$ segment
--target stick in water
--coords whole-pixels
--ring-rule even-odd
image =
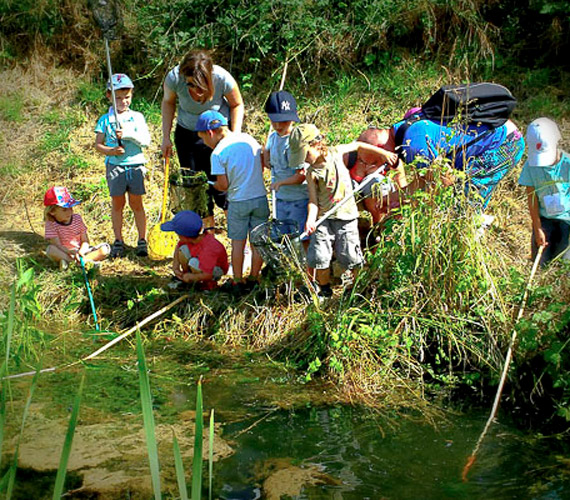
[[[484,438],[488,431],[496,415],[508,371],[512,358],[512,352],[517,336],[516,326],[523,315],[531,284],[533,280],[539,264],[545,246],[540,246],[534,261],[533,265],[515,322],[512,333],[510,342],[504,364],[502,374],[490,415],[472,453],[468,458],[462,473],[462,480],[466,483],[468,474],[476,459],[477,454]]]

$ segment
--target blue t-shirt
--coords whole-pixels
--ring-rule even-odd
[[[267,142],[267,149],[270,155],[270,163],[273,182],[277,182],[282,181],[291,177],[297,173],[297,169],[289,167],[288,161],[289,155],[289,135],[281,137],[277,132],[273,131],[270,135]],[[283,201],[294,201],[305,200],[309,198],[306,181],[302,182],[304,183],[291,185],[282,185],[276,193],[276,198]],[[302,164],[299,168],[303,168]]]
[[[459,124],[447,126],[426,119],[422,119],[411,124],[405,133],[401,149],[406,163],[412,163],[417,157],[419,166],[428,166],[437,156],[448,156],[453,159],[453,149],[455,149],[455,160],[454,167],[459,170],[464,170],[465,163],[471,158],[478,156],[488,150],[498,148],[505,141],[507,134],[505,125],[489,131],[487,126],[466,126]],[[479,140],[462,152],[462,148],[482,133],[486,133],[485,137]],[[406,122],[402,121],[393,125],[395,132]]]
[[[230,131],[216,146],[211,155],[211,175],[226,175],[228,179],[227,201],[244,201],[266,196],[266,192],[263,177],[261,161],[261,145],[251,136],[244,133],[235,133]]]
[[[229,110],[229,106],[224,96],[230,92],[237,84],[235,80],[229,72],[217,65],[213,65],[212,78],[214,89],[214,94],[211,100],[209,100],[202,104],[194,100],[189,93],[185,77],[179,73],[179,65],[172,69],[167,75],[165,81],[166,86],[173,92],[177,93],[178,105],[178,110],[177,123],[184,128],[190,130],[194,131],[198,117],[203,111],[212,110],[218,111],[225,116],[229,121],[230,115]]]
[[[126,152],[122,155],[116,156],[106,156],[105,161],[105,165],[120,166],[141,165],[147,163],[141,147],[147,147],[150,143],[150,133],[143,114],[135,111],[129,110],[119,114],[119,120],[123,134],[121,143]],[[104,115],[99,119],[94,132],[104,134],[104,144],[109,147],[117,147],[118,143],[116,135],[116,127],[115,114],[110,111]]]
[[[554,165],[545,167],[531,166],[526,161],[523,167],[519,179],[519,184],[523,186],[534,187],[538,199],[540,215],[545,218],[562,220],[570,222],[570,157],[566,152],[562,152],[560,160]]]

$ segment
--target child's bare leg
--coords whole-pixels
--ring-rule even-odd
[[[243,272],[244,252],[245,248],[246,240],[231,240],[231,258],[232,266],[234,277],[234,281],[241,281],[243,276]]]
[[[125,194],[118,196],[112,196],[112,223],[115,240],[123,241],[122,233],[123,217],[123,211],[125,204]]]
[[[215,222],[214,215],[209,215],[211,216],[204,217],[203,220],[203,227],[206,228],[206,229],[215,227]]]
[[[249,243],[252,251],[252,259],[250,275],[251,278],[258,278],[263,264],[263,260],[260,254],[253,244]]]
[[[378,200],[374,198],[369,197],[364,199],[364,203],[366,210],[370,213],[372,218],[372,222],[374,225],[380,222],[381,216],[380,212],[378,208]]]
[[[136,195],[129,193],[129,204],[133,212],[136,226],[138,234],[138,239],[146,239],[146,217],[142,197],[142,195]]]
[[[329,285],[330,283],[330,268],[325,268],[327,269],[317,269],[316,272],[316,276],[318,284],[322,286]]]
[[[65,252],[56,246],[54,245],[49,245],[46,250],[46,254],[49,259],[54,262],[58,263],[63,260],[68,262],[72,262],[72,258]]]
[[[84,256],[84,260],[95,261],[101,261],[105,259],[109,256],[110,252],[110,246],[107,244],[105,244],[100,247],[88,253]]]

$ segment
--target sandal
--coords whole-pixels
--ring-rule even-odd
[[[115,240],[111,248],[110,257],[112,259],[119,258],[124,256],[125,250],[124,244],[123,242],[119,240]]]
[[[136,251],[135,252],[137,256],[144,257],[148,256],[148,250],[147,241],[144,239],[139,239],[137,243]]]

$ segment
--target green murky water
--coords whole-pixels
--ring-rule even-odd
[[[214,496],[226,500],[250,500],[260,498],[281,498],[271,495],[271,489],[280,484],[273,494],[288,490],[286,483],[296,481],[294,472],[312,470],[297,495],[281,497],[314,500],[419,500],[470,499],[493,500],[522,499],[570,499],[570,448],[559,441],[543,440],[524,434],[506,422],[504,414],[491,428],[466,482],[461,481],[462,470],[487,419],[487,413],[449,416],[434,426],[403,419],[394,427],[368,411],[349,407],[312,406],[309,402],[302,409],[278,410],[267,404],[264,394],[278,395],[289,385],[272,376],[259,374],[253,379],[236,377],[211,379],[204,385],[206,404],[214,407],[224,430],[222,436],[233,444],[236,453],[214,464]],[[232,409],[250,409],[250,414],[238,422],[232,422]],[[292,393],[286,392],[281,396],[286,399]]]

